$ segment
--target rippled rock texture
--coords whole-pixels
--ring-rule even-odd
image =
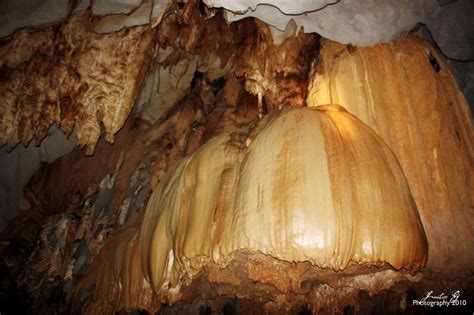
[[[0,64],[2,75],[0,82],[0,144],[8,144],[13,146],[19,143],[27,144],[34,138],[38,144],[44,137],[52,124],[57,124],[69,136],[74,130],[79,144],[86,147],[86,154],[92,154],[101,133],[101,123],[108,141],[113,142],[114,134],[122,127],[132,108],[141,80],[147,68],[153,35],[153,31],[146,27],[136,27],[106,35],[97,35],[91,31],[92,22],[88,13],[81,13],[72,17],[63,24],[36,31],[20,31],[0,46]]]

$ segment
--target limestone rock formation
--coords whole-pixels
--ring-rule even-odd
[[[42,162],[51,163],[58,158],[72,151],[77,144],[75,137],[71,136],[68,140],[61,131],[55,128],[51,128],[45,140],[41,142],[40,147],[31,142],[26,148],[21,146],[9,153],[6,147],[0,148],[0,185],[0,231],[4,228],[10,219],[17,214],[17,210],[28,210],[31,206],[25,198],[23,194],[23,189],[33,175],[39,168]]]
[[[315,68],[307,99],[308,106],[316,106],[331,103],[341,104],[373,129],[392,149],[400,162],[420,213],[428,238],[430,252],[428,266],[441,270],[464,270],[473,268],[471,249],[474,245],[473,191],[474,187],[473,149],[474,141],[472,117],[465,99],[458,87],[448,64],[438,50],[417,37],[407,37],[389,44],[363,48],[357,48],[323,40],[320,55],[321,64]]]
[[[370,128],[338,106],[327,106],[314,109],[288,109],[273,112],[251,129],[244,129],[212,139],[194,154],[181,161],[158,186],[149,201],[146,212],[140,225],[126,230],[116,236],[101,253],[101,258],[93,265],[87,278],[97,284],[92,306],[93,312],[105,312],[143,308],[153,310],[163,303],[183,299],[182,291],[207,269],[208,281],[213,282],[211,274],[215,268],[217,273],[232,263],[245,264],[239,261],[239,254],[262,254],[270,259],[291,263],[310,262],[313,268],[330,268],[336,271],[355,266],[382,266],[387,263],[397,269],[417,270],[426,263],[427,243],[418,213],[402,171],[393,153]],[[258,281],[278,287],[278,275],[274,274]],[[233,291],[236,296],[252,294],[252,290],[240,291],[237,283]]]
[[[460,60],[472,60],[474,56],[474,49],[471,44],[474,38],[474,26],[472,16],[474,12],[474,3],[469,0],[456,0],[445,3],[435,0],[400,0],[396,1],[386,0],[370,0],[360,1],[354,0],[328,1],[298,1],[214,0],[204,0],[210,6],[227,8],[226,20],[235,21],[249,17],[255,17],[282,30],[292,20],[307,33],[315,32],[328,39],[345,44],[351,44],[359,46],[369,46],[381,43],[386,43],[406,34],[419,24],[427,25],[439,46],[448,57]]]
[[[228,25],[221,12],[204,19],[192,3],[175,14],[164,19],[157,31],[157,43],[155,49],[155,54],[145,80],[143,89],[135,110],[141,112],[142,117],[151,121],[156,121],[172,108],[175,103],[184,97],[192,85],[195,73],[200,73],[210,83],[231,73],[244,78],[246,90],[259,97],[260,112],[267,113],[276,107],[304,106],[311,63],[317,51],[319,36],[302,32],[296,33],[296,29],[289,27],[287,36],[275,39],[273,28],[256,20],[244,20]]]
[[[147,68],[153,33],[148,27],[137,27],[106,35],[96,35],[91,29],[93,24],[90,15],[87,12],[75,15],[63,24],[36,31],[21,31],[0,46],[0,66],[2,73],[2,79],[0,83],[0,144],[8,144],[13,146],[20,142],[27,144],[33,137],[38,144],[45,136],[50,126],[55,123],[68,135],[75,130],[78,143],[82,146],[87,146],[86,153],[92,154],[101,133],[101,124],[103,124],[107,140],[113,143],[113,136],[122,127],[132,108],[142,78]]]
[[[246,34],[243,48],[234,62],[234,71],[239,76],[244,76],[246,80],[245,85],[246,89],[254,95],[258,95],[260,109],[265,113],[277,108],[305,106],[305,101],[311,64],[318,50],[319,36],[312,34],[306,34],[301,31],[297,33],[295,29],[280,42],[275,37],[271,27],[256,20],[256,34]]]

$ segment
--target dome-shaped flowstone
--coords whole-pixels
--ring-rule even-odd
[[[345,270],[349,265],[379,266],[387,263],[396,268],[418,269],[426,263],[427,243],[421,222],[403,173],[394,155],[385,143],[368,127],[341,107],[332,105],[313,108],[294,108],[273,112],[258,123],[256,127],[222,135],[207,142],[199,151],[180,162],[158,186],[149,201],[146,213],[140,225],[119,234],[106,247],[88,279],[96,280],[95,303],[99,310],[112,309],[157,308],[156,304],[180,299],[180,290],[188,286],[205,270],[209,281],[226,281],[237,286],[246,283],[230,276],[219,277],[212,270],[237,269],[235,261],[254,254],[279,261],[283,264],[296,262],[317,267]],[[281,270],[274,270],[274,279],[268,271],[263,282],[280,286]],[[243,268],[250,279],[252,273],[248,266]],[[268,263],[266,268],[287,268]]]

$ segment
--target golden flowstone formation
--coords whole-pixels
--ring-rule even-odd
[[[419,215],[399,163],[390,148],[367,126],[340,106],[331,105],[313,108],[294,108],[273,112],[253,127],[220,136],[209,141],[197,152],[181,161],[158,186],[151,198],[141,224],[123,232],[110,242],[96,264],[94,275],[89,275],[96,283],[95,303],[98,309],[130,309],[149,305],[153,295],[163,296],[179,292],[184,278],[192,279],[207,265],[226,266],[240,253],[260,253],[285,262],[309,262],[315,266],[341,271],[353,263],[368,266],[388,264],[397,269],[417,269],[425,265],[427,258],[427,243]]]
[[[474,139],[472,114],[462,93],[459,89],[448,62],[437,49],[422,39],[411,36],[387,44],[351,49],[344,45],[327,40],[322,40],[319,58],[320,64],[314,72],[307,99],[308,106],[316,106],[331,103],[340,104],[366,124],[392,149],[401,165],[421,217],[429,245],[427,268],[450,274],[473,269],[474,227],[473,221],[474,189]],[[437,71],[431,62],[439,64]]]

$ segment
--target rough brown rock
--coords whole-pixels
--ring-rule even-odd
[[[74,15],[62,24],[37,31],[19,31],[9,40],[3,43],[0,49],[0,64],[2,75],[0,81],[0,144],[8,144],[13,146],[20,142],[26,144],[33,138],[38,142],[42,140],[52,124],[58,124],[67,135],[75,130],[79,145],[87,147],[86,153],[91,155],[101,134],[101,124],[103,124],[106,138],[109,142],[113,142],[113,136],[122,127],[132,108],[142,78],[147,66],[154,32],[147,26],[126,29],[112,34],[98,35],[92,32],[93,20],[87,12]]]
[[[245,40],[235,62],[235,71],[237,75],[244,76],[246,80],[246,89],[259,97],[261,109],[265,113],[277,108],[305,106],[309,70],[318,52],[319,36],[315,34],[305,34],[302,30],[297,34],[288,37],[280,44],[275,43],[270,26],[255,19],[256,29],[240,36]]]

